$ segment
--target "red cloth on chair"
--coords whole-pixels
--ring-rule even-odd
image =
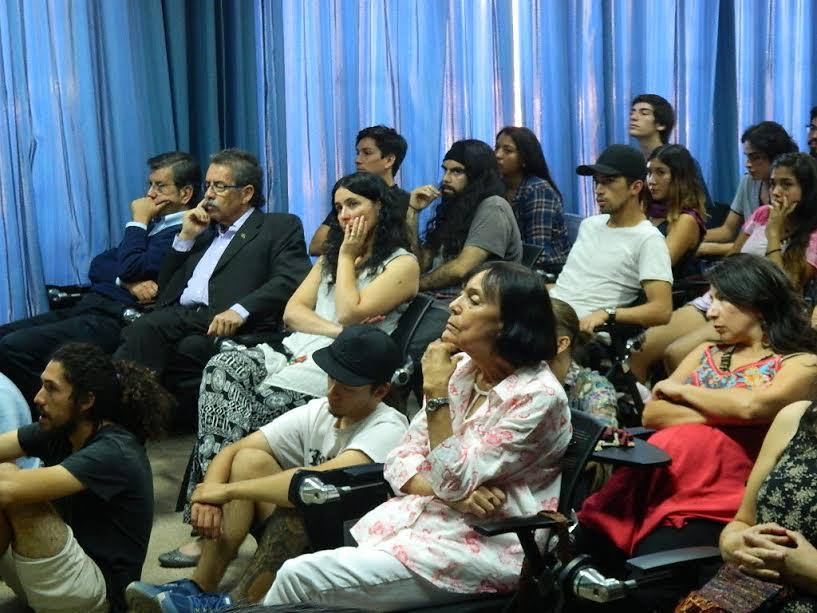
[[[631,556],[640,540],[661,525],[683,526],[688,519],[696,518],[728,523],[734,516],[742,500],[746,482],[769,425],[715,427],[696,424],[669,427],[650,436],[649,442],[667,452],[673,458],[670,466],[653,469],[619,468],[600,491],[587,499],[578,515],[582,526],[604,533],[621,549]]]

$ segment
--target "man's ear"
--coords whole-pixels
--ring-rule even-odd
[[[89,411],[95,402],[95,396],[93,392],[88,392],[85,397],[85,399],[78,403],[79,412],[81,413]]]
[[[181,195],[181,201],[185,206],[189,205],[193,195],[193,187],[190,185],[185,185],[179,190]]]
[[[372,393],[379,401],[386,397],[391,389],[391,383],[384,383],[373,388]]]
[[[390,171],[393,167],[396,161],[396,155],[392,153],[385,156],[383,156],[383,158],[385,162],[386,168],[390,169]]]
[[[562,353],[568,349],[571,345],[571,341],[569,337],[565,336],[559,336],[557,339],[557,355]]]
[[[242,203],[247,204],[251,202],[254,195],[254,187],[251,185],[247,185],[242,188]]]
[[[637,196],[641,193],[644,187],[646,181],[639,179],[636,180],[631,183],[630,188],[632,194]]]

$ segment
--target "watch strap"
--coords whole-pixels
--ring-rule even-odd
[[[442,397],[438,397],[432,398],[427,400],[425,406],[426,411],[430,412],[434,412],[440,408],[449,404],[449,398],[446,396]]]

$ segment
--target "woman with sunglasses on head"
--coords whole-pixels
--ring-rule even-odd
[[[817,273],[817,163],[806,153],[787,153],[776,158],[770,169],[770,193],[773,204],[760,206],[749,218],[733,247],[733,253],[750,253],[765,257],[779,266],[792,282],[799,294]],[[633,372],[641,381],[647,380],[651,365],[663,357],[668,372],[677,366],[690,351],[702,342],[717,339],[717,334],[705,315],[711,301],[711,294],[707,293],[675,311],[669,324],[649,329],[642,352],[633,354],[631,361]]]
[[[617,470],[599,493],[587,499],[578,516],[582,529],[581,547],[591,552],[607,572],[621,571],[625,558],[681,547],[716,544],[722,526],[731,520],[740,503],[744,486],[769,425],[782,408],[794,401],[812,397],[817,389],[817,333],[810,327],[802,301],[783,272],[768,260],[748,253],[730,256],[710,272],[712,302],[707,313],[720,340],[704,343],[687,356],[669,378],[656,384],[643,413],[643,425],[659,430],[648,440],[671,455],[670,466],[649,471],[624,468]],[[682,595],[688,586],[669,585],[667,599]]]

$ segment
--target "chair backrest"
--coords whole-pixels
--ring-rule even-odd
[[[544,250],[543,246],[527,243],[523,243],[522,246],[521,264],[529,268],[532,268]]]
[[[572,245],[576,240],[578,233],[579,227],[584,218],[579,215],[569,214],[565,214],[564,217],[566,227],[568,235],[569,243]]]
[[[433,297],[423,293],[418,293],[412,300],[406,310],[401,316],[394,331],[390,334],[397,344],[404,356],[408,355],[411,341],[415,334],[424,316],[433,303]]]
[[[571,410],[571,421],[573,428],[573,434],[562,461],[562,475],[559,507],[559,511],[569,517],[577,502],[575,499],[578,485],[585,467],[605,427],[603,423],[591,415],[581,411]]]

